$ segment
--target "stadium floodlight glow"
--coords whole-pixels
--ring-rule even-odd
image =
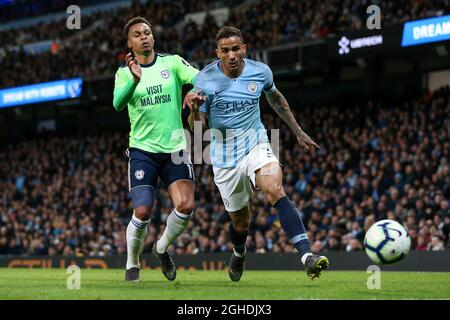
[[[353,50],[368,47],[378,46],[383,44],[383,35],[373,35],[373,36],[351,39],[343,35],[338,42],[339,49],[338,50],[339,55],[344,55],[349,54],[351,50]]]
[[[11,107],[22,105],[39,103],[58,100],[72,99],[75,98],[80,97],[82,90],[82,78],[71,78],[73,79],[68,79],[31,85],[9,88],[0,90],[0,108]]]
[[[425,19],[407,22],[404,24],[403,31],[401,47],[411,46],[435,42],[441,41],[450,40],[450,14],[445,16]]]

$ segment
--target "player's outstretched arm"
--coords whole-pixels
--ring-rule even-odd
[[[137,83],[133,82],[129,82],[122,87],[118,88],[115,88],[113,94],[113,105],[116,111],[120,111],[126,107],[129,101],[133,95],[134,91],[137,87]]]
[[[200,92],[198,93],[192,92],[188,92],[183,102],[183,109],[187,106],[191,111],[188,117],[188,123],[191,130],[192,131],[194,131],[194,122],[197,121],[201,121],[202,124],[202,128],[204,128],[206,124],[206,121],[204,113],[199,111],[200,107],[199,107],[206,99],[207,98],[201,95],[200,96]]]
[[[321,148],[305,133],[297,122],[291,111],[290,107],[286,99],[278,89],[276,89],[272,92],[265,92],[269,104],[274,110],[283,120],[291,129],[295,134],[300,145],[308,150],[311,148]]]
[[[122,73],[117,72],[116,81],[113,94],[113,105],[116,111],[120,111],[125,108],[132,96],[140,80],[142,74],[142,70],[136,58],[132,58],[130,53],[125,56],[125,61],[127,65],[130,70],[133,77],[133,81],[129,80],[127,76]]]
[[[206,124],[206,118],[204,113],[199,111],[199,105],[198,107],[197,103],[193,103],[191,111],[189,116],[188,117],[188,123],[191,131],[193,132],[194,130],[194,125],[195,121],[201,121],[202,129],[205,128]]]

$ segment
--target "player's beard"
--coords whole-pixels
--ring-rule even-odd
[[[234,70],[238,69],[239,67],[239,63],[240,62],[236,61],[232,63],[230,61],[228,64],[229,69]]]
[[[154,49],[153,45],[153,41],[147,41],[149,42],[142,43],[140,47],[140,48],[142,51],[142,55],[147,56],[148,56],[152,54]]]
[[[234,64],[230,64],[230,62],[227,63],[227,65],[229,72],[235,76],[237,76],[240,70],[242,70],[243,66],[243,61],[241,61],[237,60]]]
[[[153,49],[147,49],[142,51],[142,55],[146,57],[150,56],[153,52]]]

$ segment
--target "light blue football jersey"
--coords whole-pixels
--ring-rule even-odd
[[[233,79],[228,77],[222,72],[220,60],[214,62],[205,67],[197,76],[194,85],[195,92],[200,90],[207,98],[205,103],[200,107],[200,111],[206,113],[211,131],[211,143],[210,147],[211,161],[214,166],[222,168],[232,168],[259,143],[269,142],[265,127],[261,122],[259,100],[263,91],[275,91],[272,72],[266,64],[248,59],[244,59],[244,69],[240,76]]]

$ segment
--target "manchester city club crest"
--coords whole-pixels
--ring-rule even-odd
[[[169,72],[168,70],[165,70],[161,71],[161,74],[162,78],[167,79],[169,78]]]
[[[144,178],[145,172],[142,170],[136,170],[135,172],[135,176],[137,180],[142,180]]]
[[[248,91],[251,93],[255,93],[257,91],[258,87],[256,83],[254,82],[250,82],[248,85]]]

